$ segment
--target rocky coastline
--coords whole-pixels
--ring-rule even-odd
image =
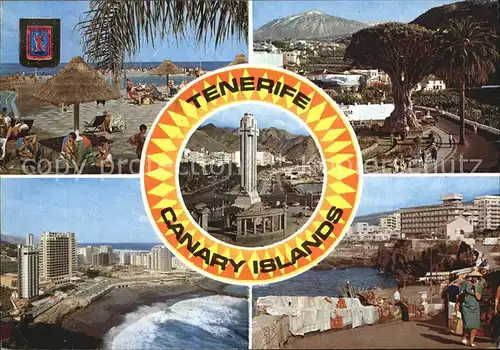
[[[471,247],[464,243],[439,241],[421,242],[409,240],[398,240],[388,247],[383,244],[373,243],[379,247],[367,251],[355,248],[351,245],[340,246],[328,257],[313,268],[315,270],[320,270],[354,268],[361,268],[365,267],[378,269],[381,274],[390,275],[397,275],[399,280],[404,281],[405,285],[413,285],[418,283],[418,278],[423,276],[431,270],[431,262],[434,271],[447,271],[474,266],[477,257]]]

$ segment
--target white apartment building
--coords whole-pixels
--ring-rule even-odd
[[[172,271],[172,255],[166,246],[158,245],[152,248],[151,253],[151,269],[161,271]]]
[[[223,152],[212,152],[210,155],[210,159],[209,163],[214,164],[218,166],[222,166],[224,164],[230,164],[232,160],[232,155],[231,153]]]
[[[364,222],[359,222],[352,224],[352,228],[354,233],[361,234],[366,234],[374,232],[379,230],[380,228],[379,226],[373,225],[369,225],[368,223]]]
[[[85,247],[81,247],[77,249],[78,255],[83,255],[82,264],[91,264],[92,262],[92,256],[94,252],[94,250],[92,246],[87,246]]]
[[[124,251],[120,251],[119,258],[119,264],[122,265],[130,265],[131,263],[131,254],[128,252]]]
[[[257,152],[257,165],[263,166],[272,165],[275,163],[274,155],[272,153],[264,151],[260,152]]]
[[[177,258],[173,256],[172,259],[172,267],[175,269],[188,269],[186,265],[180,260]]]
[[[257,154],[257,165],[264,166],[268,165],[272,165],[277,161],[278,157],[275,157],[272,153],[265,151],[258,151]],[[240,164],[240,151],[235,151],[231,153],[231,162],[235,163],[239,168]]]
[[[369,225],[367,226],[363,226],[363,229],[361,231],[357,231],[351,226],[347,233],[347,240],[362,242],[363,241],[386,241],[390,240],[391,236],[391,232],[382,230],[377,226]]]
[[[113,250],[112,246],[102,245],[101,244],[98,251],[101,253],[107,253],[109,256],[109,264],[113,264],[114,263],[113,254]]]
[[[283,54],[285,62],[289,64],[300,65],[300,51],[294,51],[296,50],[292,51],[289,51],[283,52]]]
[[[191,151],[189,157],[188,156],[185,160],[200,164],[201,166],[205,166],[207,163],[207,156],[205,152],[195,151]]]
[[[34,235],[32,233],[28,233],[26,237],[26,246],[33,246],[35,245],[34,240]]]
[[[411,236],[417,236],[423,234],[427,235],[444,231],[438,230],[445,225],[461,217],[471,225],[478,230],[493,229],[500,227],[500,196],[478,196],[473,199],[472,204],[463,202],[463,195],[459,194],[441,195],[442,204],[401,209],[401,228],[402,232],[406,237]]]
[[[39,265],[39,253],[33,245],[27,246],[18,245],[18,297],[22,299],[30,299],[39,295],[39,280],[40,276]]]
[[[96,252],[98,253],[94,253],[92,257],[92,265],[95,266],[106,266],[110,265],[111,256],[109,253],[105,252]]]
[[[478,196],[473,199],[473,204],[477,211],[477,228],[480,230],[490,229],[491,230],[497,229],[500,225],[500,196]]]
[[[130,254],[130,265],[135,266],[140,266],[149,269],[151,268],[151,254],[147,252],[134,252]]]
[[[40,249],[41,261],[41,278],[46,281],[57,285],[68,283],[74,275],[77,267],[76,244],[75,233],[69,233],[43,232],[41,235]]]
[[[379,225],[381,230],[383,230],[392,231],[396,233],[401,231],[401,216],[399,212],[397,212],[392,214],[385,217],[381,217],[379,220]]]
[[[236,164],[239,168],[240,164],[240,151],[235,151],[231,153],[231,162]]]
[[[279,53],[271,53],[258,51],[254,51],[251,56],[251,62],[254,64],[265,65],[275,67],[283,68],[283,64],[284,58],[283,54]]]

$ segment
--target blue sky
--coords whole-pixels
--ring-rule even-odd
[[[320,1],[316,0],[300,1],[289,0],[285,1],[253,0],[253,29],[255,30],[272,20],[286,17],[297,14],[314,10],[320,10],[330,15],[356,21],[369,23],[383,21],[410,22],[421,14],[433,7],[456,2],[456,0],[422,0],[418,1],[406,0],[390,0],[378,1],[366,0],[362,1],[358,0],[339,1],[335,0],[326,0]]]
[[[75,232],[78,243],[131,242],[141,242],[148,243],[160,241],[147,217],[142,200],[139,179],[111,179],[36,178],[10,179],[0,179],[1,207],[1,232],[9,235],[24,236],[28,233],[32,233],[39,238],[42,231],[69,232]]]
[[[468,175],[459,177],[451,176],[426,177],[424,176],[411,177],[399,176],[375,176],[365,177],[363,187],[362,198],[358,209],[357,216],[380,212],[395,210],[406,207],[434,204],[440,204],[440,195],[455,193],[463,194],[465,202],[471,200],[474,196],[483,195],[496,195],[500,194],[500,184],[498,176],[478,177]]]
[[[239,127],[240,120],[246,112],[252,112],[258,123],[258,128],[265,128],[274,127],[285,130],[294,135],[309,135],[310,133],[306,127],[300,122],[298,117],[286,112],[282,109],[268,104],[264,104],[248,102],[232,106],[217,112],[203,122],[202,126],[211,123],[219,127],[228,127],[235,128]]]
[[[0,63],[18,63],[19,51],[19,18],[61,18],[61,62],[67,62],[74,56],[82,56],[80,45],[81,36],[74,28],[88,8],[88,1],[0,1],[1,13],[1,50]],[[162,42],[156,40],[154,49],[151,44],[142,47],[141,52],[130,61],[157,62],[167,58],[173,61],[218,61],[232,61],[237,53],[247,54],[247,45],[243,42],[238,43],[236,39],[225,41],[216,51],[212,41],[200,47],[195,44],[192,36],[187,36],[186,40],[179,42],[169,41],[171,42]]]

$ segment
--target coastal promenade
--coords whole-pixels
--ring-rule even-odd
[[[430,111],[431,115],[439,115],[439,121],[436,126],[440,133],[444,133],[445,138],[441,140],[445,147],[450,151],[450,155],[444,157],[445,161],[444,164],[439,164],[438,172],[457,173],[461,173],[495,171],[499,171],[500,150],[498,147],[498,142],[500,135],[500,131],[491,127],[470,121],[466,119],[465,141],[465,145],[456,145],[450,150],[448,136],[451,132],[457,144],[460,138],[460,124],[458,116],[432,108],[418,106],[419,110]],[[473,125],[477,125],[478,131],[477,135],[473,131]],[[444,159],[442,155],[438,153],[438,161]],[[427,168],[427,172],[435,172],[436,170]]]
[[[61,298],[55,302],[48,304],[44,304],[30,310],[35,318],[41,317],[43,319],[58,319],[76,307],[84,307],[115,289],[126,288],[136,286],[158,286],[171,283],[188,283],[197,278],[189,273],[174,273],[176,272],[158,276],[149,276],[141,278],[131,279],[111,279],[102,282],[98,282],[87,288],[78,290],[64,298]]]
[[[333,348],[348,349],[377,349],[388,348],[411,349],[419,348],[426,349],[436,349],[465,348],[461,341],[460,337],[449,332],[446,328],[444,313],[435,317],[421,320],[413,320],[409,322],[398,322],[366,326],[354,329],[342,329],[342,330],[311,334],[304,337],[292,337],[284,347],[288,349],[302,349],[306,348],[317,349],[329,349]],[[489,339],[478,337],[476,341],[477,348],[487,348],[493,346],[493,341]]]

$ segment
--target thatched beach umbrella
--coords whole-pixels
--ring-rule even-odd
[[[90,69],[89,67],[81,57],[74,57],[65,67],[44,83],[40,87],[39,91],[32,96],[38,99],[52,104],[58,106],[62,104],[67,105],[74,104],[74,128],[77,135],[79,138],[79,104],[96,101],[106,101],[120,98],[121,94],[117,91],[113,90],[101,76],[96,72]]]
[[[236,58],[227,66],[232,66],[241,64],[245,64],[248,63],[248,62],[245,55],[243,54],[238,54],[234,57]]]
[[[168,88],[168,81],[169,75],[178,74],[182,74],[183,72],[182,70],[169,60],[165,60],[154,70],[153,70],[152,74],[161,76],[165,75],[166,77],[166,85]]]

